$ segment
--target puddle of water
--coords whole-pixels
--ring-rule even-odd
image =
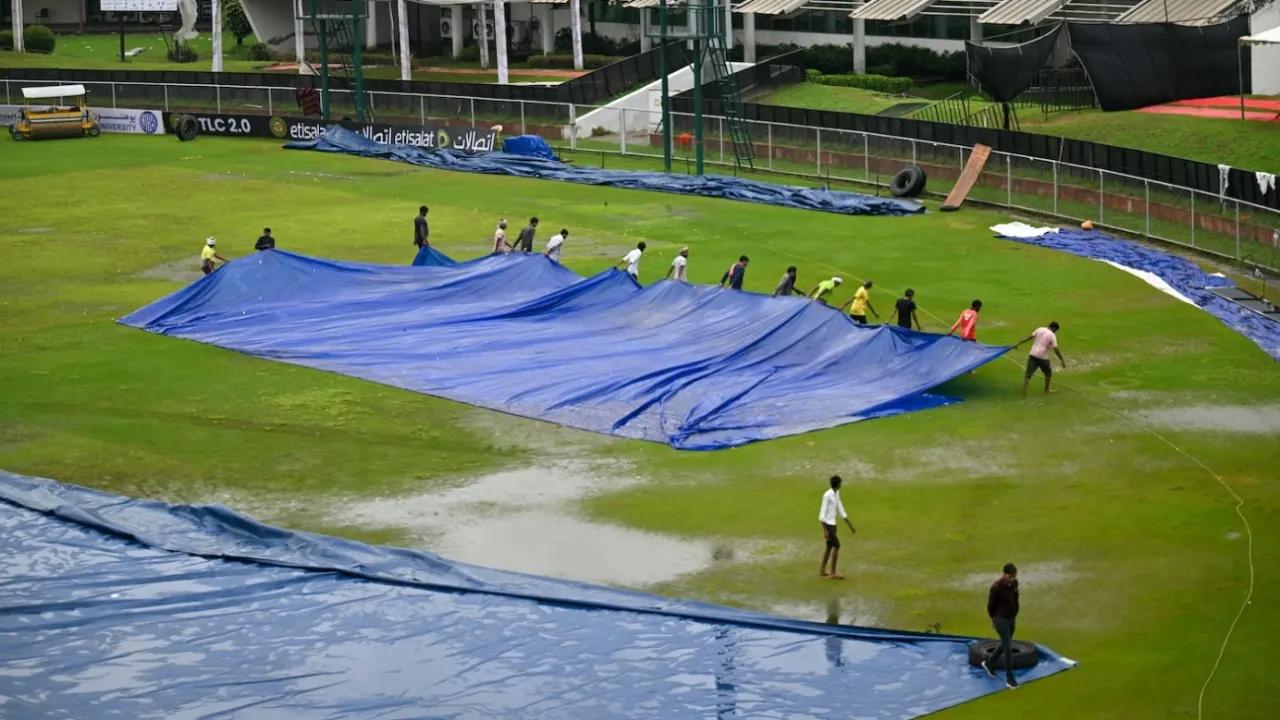
[[[25,228],[18,228],[17,232],[21,234],[44,234],[52,232],[54,228],[48,227],[29,227]]]
[[[149,279],[189,283],[199,279],[203,275],[198,264],[198,252],[191,255],[192,259],[184,259],[160,264],[137,273],[137,277]]]
[[[854,596],[842,595],[829,598],[825,601],[801,602],[793,601],[767,604],[763,609],[769,613],[793,619],[839,625],[854,625],[864,627],[877,627],[883,614],[881,608],[868,599]]]
[[[732,554],[726,555],[711,541],[680,539],[592,521],[574,515],[572,505],[597,491],[622,489],[637,481],[608,465],[603,472],[584,463],[566,463],[558,466],[521,469],[490,474],[455,488],[413,496],[336,503],[327,514],[331,520],[350,525],[407,530],[424,548],[453,560],[507,570],[600,583],[635,586],[650,585],[707,568],[710,564],[739,561]]]
[[[1072,570],[1068,562],[1051,561],[1049,562],[1018,563],[1018,581],[1021,588],[1038,588],[1055,587],[1077,582],[1081,576],[1077,571]],[[972,573],[957,578],[946,584],[947,588],[960,591],[973,592],[985,591],[1000,575],[1000,567],[994,567],[990,572]]]
[[[1267,435],[1280,433],[1280,404],[1250,406],[1240,405],[1200,405],[1168,408],[1150,411],[1143,415],[1153,425],[1179,430]]]

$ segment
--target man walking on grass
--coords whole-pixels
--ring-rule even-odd
[[[647,246],[645,242],[637,242],[637,246],[626,254],[615,266],[615,268],[625,264],[627,273],[638,283],[639,265],[643,254]]]
[[[414,245],[420,249],[429,246],[429,227],[427,217],[429,210],[428,206],[422,205],[419,209],[419,213],[414,222]]]
[[[728,281],[730,289],[741,290],[745,279],[745,272],[749,263],[749,257],[743,254],[736,263],[728,268],[722,276],[719,286],[723,287]]]
[[[892,323],[896,315],[898,327],[910,330],[914,322],[915,330],[922,330],[916,314],[917,306],[914,300],[914,289],[907,289],[903,297],[897,300],[894,311],[892,312],[888,322]]]
[[[867,325],[867,314],[868,310],[878,319],[878,313],[871,304],[869,298],[869,289],[874,286],[872,280],[866,280],[856,292],[849,302],[841,306],[841,311],[846,305],[850,307],[850,315],[853,320],[861,325]]]
[[[678,282],[687,283],[687,265],[689,252],[689,248],[686,246],[681,248],[678,254],[673,260],[669,268],[665,277],[667,279],[672,279]]]
[[[518,235],[516,244],[513,249],[518,251],[527,253],[532,252],[534,238],[539,221],[538,217],[531,217],[527,226],[522,229]]]
[[[568,228],[564,228],[556,235],[549,239],[544,254],[547,258],[558,264],[560,263],[560,259],[562,247],[569,234]]]
[[[772,297],[785,296],[791,296],[795,291],[795,285],[797,278],[797,268],[794,266],[789,266],[776,287]]]
[[[1037,328],[1031,335],[1017,343],[1014,347],[1019,347],[1029,341],[1033,342],[1028,358],[1022,389],[1023,396],[1027,395],[1028,386],[1031,379],[1037,369],[1041,370],[1045,378],[1044,391],[1047,395],[1052,392],[1050,388],[1053,371],[1049,356],[1050,349],[1057,355],[1063,369],[1065,369],[1065,360],[1059,350],[1056,335],[1061,326],[1054,320],[1046,327]]]
[[[842,278],[837,276],[826,280],[820,281],[809,294],[810,298],[826,304],[827,302],[826,297],[835,291],[835,289],[842,284]]]
[[[215,260],[225,264],[228,260],[216,252],[216,238],[211,236],[207,238],[201,254],[201,267],[203,274],[208,275],[212,273],[216,268]]]
[[[987,612],[1000,639],[1000,648],[991,659],[982,661],[981,666],[990,678],[996,678],[996,673],[992,666],[998,658],[1002,658],[1006,676],[1006,686],[1012,690],[1019,686],[1012,669],[1012,639],[1015,631],[1016,617],[1019,611],[1019,595],[1016,566],[1008,562],[1003,568],[1003,575],[990,586],[987,607]]]
[[[959,330],[961,339],[968,341],[976,341],[976,328],[980,311],[982,306],[981,300],[976,299],[972,301],[970,309],[964,310],[958,319],[949,330],[948,335],[949,337]]]
[[[830,487],[823,495],[820,508],[819,518],[825,542],[825,548],[820,569],[820,576],[836,580],[844,579],[837,571],[837,565],[840,543],[837,534],[837,516],[845,522],[852,534],[856,533],[856,529],[852,526],[838,493],[842,484],[841,476],[833,475],[830,479]],[[830,563],[830,569],[828,572],[828,559]]]

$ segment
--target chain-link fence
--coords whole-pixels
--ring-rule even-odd
[[[1173,184],[1060,161],[994,151],[978,176],[969,197],[973,201],[1055,218],[1074,224],[1088,218],[1099,226],[1185,247],[1246,266],[1280,273],[1280,212],[1266,207]],[[934,187],[950,187],[963,171],[972,149],[958,145],[865,132],[759,120],[745,122],[756,157],[745,170],[736,163],[729,118],[713,115],[702,116],[704,163],[721,173],[778,174],[825,182],[853,182],[885,187],[905,164],[922,166]],[[370,103],[379,122],[387,124],[501,126],[506,134],[539,134],[563,152],[596,153],[604,165],[606,157],[661,158],[662,150],[661,115],[650,96],[624,106],[595,107],[568,103],[371,91]],[[119,82],[87,82],[92,104],[196,112],[301,115],[294,93],[286,88]],[[674,171],[694,172],[697,117],[688,113],[672,113]],[[3,80],[5,104],[20,103],[22,87],[44,85],[49,81]],[[333,91],[330,109],[336,117],[355,114],[349,92]]]

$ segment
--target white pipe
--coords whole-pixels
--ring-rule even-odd
[[[478,29],[477,33],[478,37],[480,66],[483,69],[489,69],[488,39],[486,25],[486,4],[482,2],[477,4],[478,24]]]
[[[305,28],[303,16],[305,12],[302,5],[303,0],[295,0],[294,4],[295,8],[294,28],[295,40],[294,45],[295,57],[298,67],[298,74],[303,75],[310,74],[308,65],[305,58]]]
[[[212,28],[212,53],[211,72],[223,72],[223,53],[222,32],[223,24],[221,0],[212,0],[211,10]],[[14,4],[20,4],[23,0],[14,0]]]
[[[495,37],[498,84],[507,84],[509,80],[507,51],[506,18],[504,0],[494,0],[494,8]]]
[[[464,43],[464,35],[462,6],[454,5],[450,10],[452,51],[451,56],[455,59],[459,57],[462,52]]]
[[[853,44],[853,56],[852,61],[854,74],[866,74],[866,43],[865,20],[861,19],[853,19],[853,26],[854,35]]]
[[[13,0],[11,9],[13,40],[13,52],[25,52],[24,35],[23,4],[23,0]]]
[[[398,27],[401,79],[405,81],[411,80],[411,63],[412,55],[410,51],[408,36],[407,8],[406,0],[397,0]]]
[[[745,13],[743,17],[744,61],[750,63],[756,63],[756,36],[755,13]]]
[[[580,0],[570,0],[571,22],[571,27],[573,46],[573,52],[574,68],[577,70],[584,70],[582,39]]]
[[[545,56],[551,53],[554,47],[554,41],[553,10],[550,5],[543,5],[538,8],[542,17],[540,21],[540,40],[541,54]]]

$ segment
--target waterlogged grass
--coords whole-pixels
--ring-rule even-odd
[[[848,217],[673,195],[423,170],[388,162],[283,150],[269,141],[104,136],[96,139],[4,144],[0,196],[8,198],[0,223],[0,467],[130,494],[250,508],[267,521],[379,541],[404,542],[395,532],[312,510],[342,498],[410,494],[460,483],[488,471],[583,457],[617,469],[618,487],[566,510],[611,523],[680,537],[716,539],[718,558],[711,569],[662,583],[659,592],[819,619],[826,617],[918,630],[939,622],[944,632],[987,634],[983,587],[1006,560],[1024,569],[1021,633],[1081,662],[1074,671],[943,713],[938,717],[1137,718],[1194,717],[1198,693],[1249,580],[1243,529],[1219,481],[1165,441],[1211,467],[1240,494],[1253,528],[1257,588],[1205,697],[1205,717],[1270,718],[1277,632],[1280,428],[1263,424],[1215,431],[1211,418],[1280,404],[1277,364],[1216,320],[1102,264],[995,239],[986,228],[1009,215],[977,208],[901,218]],[[1020,398],[1020,352],[942,387],[962,404],[716,452],[682,453],[654,444],[606,438],[126,328],[113,320],[191,280],[203,237],[217,234],[223,255],[245,256],[262,225],[271,225],[283,248],[308,254],[374,262],[408,263],[414,210],[430,203],[434,241],[448,254],[465,259],[486,252],[495,219],[540,215],[546,227],[573,229],[564,260],[582,274],[598,272],[645,239],[642,281],[658,280],[680,246],[689,245],[691,280],[712,283],[739,253],[752,256],[747,289],[767,292],[787,265],[798,265],[803,287],[831,274],[876,280],[872,301],[884,316],[902,288],[915,287],[926,330],[942,331],[973,297],[983,298],[982,341],[1011,343],[1052,318],[1060,321],[1068,370],[1059,374],[1060,394]],[[845,501],[860,532],[845,540],[843,584],[818,579],[817,501],[832,472],[846,476]],[[653,158],[609,158],[608,167],[654,168]]]

